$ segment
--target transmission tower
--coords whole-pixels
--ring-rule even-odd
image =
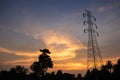
[[[98,32],[94,29],[97,29],[97,25],[93,22],[97,20],[96,19],[91,13],[93,13],[88,10],[85,10],[85,13],[83,13],[83,17],[86,17],[88,19],[83,22],[84,25],[89,25],[87,26],[89,27],[84,29],[84,33],[86,33],[87,31],[88,35],[88,43],[87,58],[87,69],[90,70],[95,69],[99,69],[100,66],[101,68],[102,62],[102,57],[100,53],[99,47],[97,41],[96,36],[99,36]]]

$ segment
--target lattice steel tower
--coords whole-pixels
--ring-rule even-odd
[[[86,33],[87,31],[88,35],[88,43],[87,58],[87,68],[88,70],[97,69],[100,67],[101,67],[102,63],[102,56],[101,56],[97,41],[96,36],[99,36],[98,32],[94,29],[97,29],[97,25],[93,22],[97,20],[96,19],[91,13],[89,10],[85,10],[85,13],[83,13],[83,17],[86,17],[88,19],[84,21],[83,24],[86,25],[87,23],[88,27],[87,29],[84,29],[84,33]]]

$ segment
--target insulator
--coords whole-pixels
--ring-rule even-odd
[[[94,20],[95,22],[96,20],[96,19],[93,15],[92,17]]]
[[[83,17],[85,17],[85,14],[83,12]]]
[[[86,33],[86,30],[84,28],[84,33]]]
[[[99,36],[98,32],[97,35],[98,36]]]
[[[97,30],[97,26],[96,24],[96,28]]]
[[[83,21],[83,24],[86,25],[86,21]]]
[[[94,23],[96,29],[97,29],[97,25]]]
[[[96,18],[94,16],[94,21],[96,21]]]

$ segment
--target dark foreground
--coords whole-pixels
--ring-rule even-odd
[[[112,61],[108,61],[107,64],[102,66],[101,69],[101,70],[94,69],[91,71],[88,70],[83,78],[81,75],[82,74],[78,74],[76,77],[74,74],[67,73],[63,73],[62,70],[58,70],[57,73],[53,72],[51,73],[41,74],[41,75],[37,73],[33,73],[33,72],[28,74],[27,72],[27,68],[26,70],[25,68],[20,66],[16,66],[15,68],[11,68],[11,70],[9,71],[4,70],[0,71],[0,80],[120,80],[120,58],[114,66],[111,62]]]

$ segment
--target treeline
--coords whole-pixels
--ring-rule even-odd
[[[53,63],[52,60],[49,55],[50,53],[48,49],[39,50],[43,53],[40,56],[39,54],[38,61],[33,62],[33,63],[30,67],[30,69],[33,71],[30,73],[28,73],[28,69],[24,68],[24,67],[19,65],[15,67],[10,69],[9,71],[5,70],[0,71],[0,80],[120,80],[120,59],[118,59],[117,63],[113,65],[111,61],[108,61],[106,65],[101,66],[101,69],[100,70],[96,69],[91,70],[91,71],[89,70],[87,71],[84,77],[82,77],[80,73],[75,76],[75,74],[65,73],[62,72],[62,70],[58,70],[55,74],[55,72],[47,73],[48,68],[52,68],[53,67]]]
[[[95,69],[94,68],[91,72],[89,69],[86,73],[86,75],[85,75],[83,80],[120,80],[120,59],[118,59],[117,64],[115,64],[113,65],[111,61],[107,61],[107,64],[102,66],[101,65],[101,70]]]

